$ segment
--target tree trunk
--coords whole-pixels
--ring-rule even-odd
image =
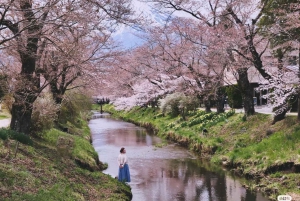
[[[185,108],[183,107],[181,111],[181,115],[183,120],[186,121]]]
[[[222,86],[220,86],[217,88],[216,97],[216,101],[217,113],[223,113],[225,111],[224,108],[224,102],[225,94],[223,89]]]
[[[50,90],[52,94],[53,98],[53,100],[54,100],[56,104],[61,104],[63,99],[62,91],[58,89],[57,85],[56,87],[57,83],[57,79],[53,79],[51,83],[50,81]]]
[[[277,49],[276,53],[278,65],[278,69],[281,70],[283,69],[283,59],[284,55],[281,48]]]
[[[207,112],[211,112],[211,108],[210,99],[209,97],[208,99],[204,100],[205,110]]]
[[[104,113],[103,112],[102,105],[104,104],[100,104],[100,114]]]
[[[63,95],[62,95],[58,93],[53,93],[53,99],[54,99],[56,104],[61,104],[63,99]]]
[[[297,98],[298,98],[297,103],[298,103],[297,106],[297,120],[300,121],[300,91],[298,91]]]
[[[283,120],[285,118],[286,114],[290,109],[290,105],[289,107],[288,103],[285,103],[277,107],[280,108],[281,108],[280,113],[275,114],[275,116],[274,116],[272,124],[274,124],[279,121]]]
[[[32,103],[24,102],[24,100],[20,99],[16,99],[12,106],[12,117],[10,127],[11,129],[21,133],[28,134],[29,134],[31,125],[32,104]]]
[[[52,97],[56,104],[61,105],[62,103],[63,97],[62,92],[58,89],[56,85],[57,79],[53,79],[53,81],[49,83],[50,85],[50,90],[52,94]],[[56,113],[57,117],[54,121],[55,124],[58,125],[59,125],[59,121],[61,113],[61,112],[60,108]],[[63,129],[65,129],[64,127]]]
[[[286,114],[288,110],[285,110],[285,111],[281,113],[274,116],[272,124],[276,124],[275,123],[284,119]]]
[[[12,106],[12,117],[10,127],[11,129],[25,134],[29,134],[31,125],[31,121],[32,107],[34,102],[39,94],[40,82],[39,74],[35,74],[38,44],[40,37],[39,32],[41,28],[39,20],[35,19],[34,15],[35,15],[32,9],[32,5],[30,1],[20,1],[21,10],[25,18],[24,22],[30,24],[27,34],[26,39],[26,48],[19,46],[18,51],[22,63],[20,76],[17,77],[17,87],[14,95],[15,101]]]
[[[239,77],[237,82],[238,82],[239,89],[241,90],[243,101],[244,108],[245,114],[246,116],[253,115],[255,112],[253,98],[253,90],[248,79],[247,68],[241,68],[237,70]]]
[[[35,58],[27,54],[21,54],[22,62],[22,68],[21,75],[17,79],[18,83],[17,88],[14,94],[15,101],[12,106],[12,111],[11,113],[12,117],[10,127],[11,129],[21,133],[28,134],[30,133],[31,121],[32,108],[34,102],[38,96],[38,91],[40,83],[40,78],[33,74],[35,67]]]
[[[298,89],[298,106],[297,111],[298,115],[297,116],[297,120],[300,121],[300,89]],[[300,84],[300,48],[299,46],[298,53],[298,63],[299,61],[298,66],[298,81]]]

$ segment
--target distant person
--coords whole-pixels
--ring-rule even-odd
[[[118,160],[119,169],[118,180],[122,182],[129,182],[131,181],[130,176],[129,167],[127,163],[128,163],[128,160],[126,155],[126,151],[124,147],[123,146],[120,150],[120,154],[119,154],[118,158],[117,162]]]

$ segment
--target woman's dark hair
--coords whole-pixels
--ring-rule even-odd
[[[125,148],[123,146],[120,150],[120,153],[124,153],[123,152]]]

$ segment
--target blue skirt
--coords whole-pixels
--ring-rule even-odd
[[[129,168],[128,164],[126,164],[122,167],[124,168],[119,168],[118,180],[122,182],[129,182],[131,181],[130,176]]]

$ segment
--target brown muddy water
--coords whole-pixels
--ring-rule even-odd
[[[108,169],[103,172],[114,177],[118,174],[117,156],[121,147],[125,147],[127,151],[128,162],[131,175],[131,182],[128,184],[132,187],[133,201],[232,201],[265,201],[269,200],[259,193],[249,191],[241,186],[240,179],[231,174],[220,167],[204,161],[198,158],[192,152],[173,143],[167,143],[158,137],[154,135],[147,133],[146,130],[133,124],[110,118],[109,114],[100,115],[95,113],[98,118],[92,119],[89,123],[92,135],[94,148],[98,152],[100,160],[108,164]]]

